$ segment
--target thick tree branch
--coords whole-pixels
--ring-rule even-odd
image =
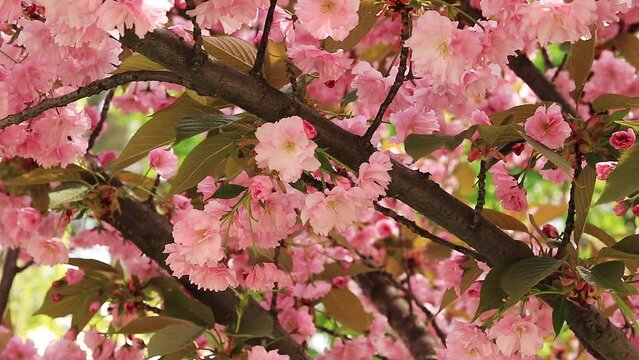
[[[190,87],[202,95],[222,98],[268,121],[276,121],[284,117],[297,115],[311,122],[319,132],[317,143],[351,168],[358,168],[361,163],[367,161],[372,149],[361,142],[358,137],[345,131],[326,119],[318,112],[246,73],[238,71],[218,61],[205,61],[198,69],[198,73],[192,72],[190,65],[193,52],[190,46],[169,31],[159,30],[146,35],[142,41],[129,32],[121,39],[124,44],[174,72],[188,81]],[[471,226],[475,211],[453,197],[422,173],[407,168],[395,161],[390,174],[393,180],[388,189],[388,196],[395,197],[431,219],[474,248],[492,264],[499,264],[517,259],[530,257],[534,255],[525,243],[514,240],[495,225],[485,220],[475,228]],[[602,359],[639,359],[639,354],[621,331],[608,322],[596,309],[570,307],[568,322],[571,328],[588,349],[597,349]],[[578,320],[583,316],[600,319],[587,324]],[[596,338],[591,335],[595,333],[605,334]]]
[[[0,280],[0,319],[2,319],[6,310],[9,298],[11,287],[12,289],[13,282],[18,272],[17,261],[19,254],[19,249],[7,249],[6,254],[4,260],[2,276]]]
[[[122,85],[137,81],[158,81],[186,85],[182,79],[173,73],[165,71],[135,71],[116,74],[104,79],[97,80],[77,90],[58,97],[46,99],[34,106],[28,108],[19,113],[7,116],[0,121],[0,129],[17,124],[35,117],[50,109],[65,106],[76,101]]]
[[[120,198],[120,212],[104,219],[122,233],[125,238],[133,242],[148,257],[170,272],[165,262],[167,255],[163,252],[165,245],[173,242],[171,224],[164,217],[160,215],[152,208],[134,200]],[[180,281],[185,288],[198,300],[209,307],[213,311],[216,322],[227,325],[236,322],[236,313],[239,303],[238,298],[230,291],[215,292],[200,290],[183,277]],[[281,354],[288,354],[292,360],[309,360],[305,350],[296,342],[275,322],[274,336],[280,339],[272,344],[271,348],[277,348]],[[247,318],[253,318],[271,316],[270,312],[262,308],[252,300],[243,315]]]

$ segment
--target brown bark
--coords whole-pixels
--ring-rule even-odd
[[[203,56],[169,31],[158,30],[141,40],[129,33],[121,39],[124,44],[177,74],[185,80],[185,84],[202,95],[218,97],[235,104],[267,121],[275,121],[283,117],[297,115],[311,122],[319,132],[318,143],[338,159],[350,167],[355,169],[367,159],[372,149],[369,144],[365,144],[357,137],[343,130],[324,118],[320,113],[285,94],[268,86],[263,80],[238,71],[218,61],[193,62]],[[409,169],[395,162],[391,175],[393,179],[387,194],[409,205],[446,229],[474,248],[494,265],[515,259],[533,256],[532,251],[524,243],[514,240],[494,225],[486,221],[482,221],[472,228],[474,211],[442,189],[425,175]],[[613,326],[594,309],[583,309],[572,306],[568,316],[569,324],[578,337],[589,350],[596,351],[594,355],[601,359],[639,359],[639,354],[631,345],[621,330]],[[602,320],[585,323],[585,319]],[[607,339],[607,343],[602,343],[601,338]],[[399,333],[404,329],[394,329]]]

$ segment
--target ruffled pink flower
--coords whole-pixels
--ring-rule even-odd
[[[396,137],[398,142],[403,142],[409,134],[432,134],[440,129],[439,123],[434,111],[426,111],[422,108],[414,104],[413,106],[391,114],[389,119],[396,129]]]
[[[288,307],[278,314],[278,318],[281,325],[287,333],[291,335],[296,341],[301,342],[317,332],[313,321],[313,317],[309,314],[309,310],[307,306],[303,306],[297,309],[292,307]]]
[[[237,30],[244,24],[250,24],[257,18],[258,9],[265,5],[265,0],[209,0],[201,3],[195,9],[187,11],[187,15],[196,17],[196,21],[201,27],[206,29],[221,25],[226,34],[230,34]]]
[[[2,0],[0,3],[0,22],[4,22],[11,23],[19,18],[22,13],[22,0]]]
[[[178,157],[174,154],[173,149],[159,148],[150,151],[149,154],[150,166],[161,176],[166,179],[170,178],[174,175],[177,170],[178,162]]]
[[[39,358],[33,341],[29,339],[24,342],[22,342],[20,338],[16,336],[12,336],[9,340],[4,349],[0,354],[3,360],[35,360]]]
[[[495,341],[498,348],[504,355],[509,356],[518,353],[523,356],[535,356],[537,352],[543,345],[543,337],[539,334],[538,327],[532,322],[526,319],[516,315],[507,314],[492,326],[488,332],[488,336]]]
[[[42,265],[54,265],[67,262],[68,258],[68,250],[59,238],[46,238],[41,236],[37,236],[26,243],[26,250],[28,254],[32,256],[35,263]]]
[[[636,136],[634,130],[631,128],[629,128],[625,131],[617,131],[612,134],[609,140],[610,145],[616,149],[621,150],[627,149],[633,146],[636,140]]]
[[[523,17],[521,25],[524,31],[533,39],[537,39],[541,46],[545,46],[549,43],[559,43],[568,41],[573,42],[578,40],[583,36],[590,37],[590,32],[588,26],[596,21],[596,5],[595,0],[576,0],[567,4],[562,1],[553,1],[535,2],[528,5],[520,7],[520,15]]]
[[[153,31],[168,22],[166,14],[172,6],[172,2],[168,0],[122,0],[118,1],[112,0],[108,0],[102,4],[99,13],[100,15],[97,22],[98,26],[107,31],[115,29],[123,36],[126,29],[135,29],[135,33],[138,37],[143,38],[147,32]]]
[[[80,283],[84,278],[85,274],[83,270],[81,269],[68,269],[66,273],[65,274],[65,279],[69,285],[74,285]]]
[[[529,117],[524,124],[525,131],[527,135],[551,149],[558,149],[564,146],[564,142],[571,136],[571,130],[570,126],[564,119],[562,115],[560,105],[553,104],[547,108],[545,106],[537,108],[533,116]]]
[[[254,291],[264,291],[273,290],[274,284],[284,278],[285,273],[277,268],[277,266],[273,263],[263,263],[261,264],[256,264],[247,275],[245,282],[245,287]]]
[[[453,22],[446,17],[441,15],[436,11],[427,11],[414,22],[412,37],[406,43],[413,51],[413,57],[414,67],[417,73],[432,76],[441,83],[460,84],[464,72],[471,69],[482,49],[480,41],[476,34],[463,30],[457,30],[457,22]]]
[[[208,262],[215,263],[223,259],[225,255],[222,245],[222,240],[220,224],[218,219],[203,211],[194,209],[189,212],[182,220],[177,222],[173,229],[173,237],[178,247],[178,252],[185,257],[187,261],[194,265],[203,265]]]
[[[322,50],[313,45],[300,45],[293,48],[288,51],[289,55],[296,66],[305,74],[309,74],[315,71],[319,72],[319,80],[327,85],[334,84],[336,80],[346,73],[350,68],[353,62],[341,49],[333,53]]]
[[[258,128],[255,135],[259,142],[255,148],[257,165],[261,168],[267,168],[271,170],[278,171],[279,177],[286,182],[294,182],[299,180],[303,171],[313,171],[318,169],[320,165],[319,161],[313,156],[317,145],[307,137],[304,131],[304,127],[303,120],[297,116],[284,118],[275,123],[266,123]]]
[[[380,196],[385,195],[387,188],[391,181],[391,177],[388,173],[392,168],[392,164],[388,155],[384,152],[375,152],[369,157],[369,162],[360,164],[358,179],[356,183],[366,194],[369,199],[376,199]]]
[[[202,180],[197,186],[197,191],[203,195],[204,199],[208,199],[209,198],[217,191],[219,186],[216,180],[210,176],[208,176]]]
[[[46,349],[44,354],[42,358],[49,360],[84,360],[87,358],[87,354],[74,342],[71,339],[63,338],[56,342],[50,343]]]
[[[477,360],[482,360],[499,358],[499,351],[493,342],[491,342],[483,331],[474,325],[454,321],[448,331],[447,343],[447,347],[437,351],[438,358],[445,360],[456,360],[460,359]]]
[[[305,203],[300,216],[303,223],[309,223],[316,233],[322,235],[327,235],[333,229],[342,232],[356,220],[358,211],[366,206],[365,199],[366,195],[364,191],[356,186],[346,190],[341,186],[337,186],[332,189],[313,193],[306,196]]]
[[[613,171],[617,164],[617,162],[613,161],[608,161],[606,162],[598,162],[595,166],[596,173],[599,180],[606,180],[612,171]]]
[[[497,197],[501,202],[502,207],[507,210],[516,211],[520,211],[526,209],[528,205],[524,189],[520,187],[516,180],[508,172],[502,162],[500,162],[492,167],[490,171],[493,175],[493,181],[495,185],[495,193]]]
[[[287,355],[280,355],[277,349],[275,350],[268,351],[262,346],[254,346],[248,353],[248,360],[288,360],[291,358]]]
[[[216,291],[222,291],[230,287],[237,287],[239,284],[236,274],[223,264],[217,264],[213,265],[205,264],[206,265],[194,267],[190,275],[190,281],[201,289]]]
[[[330,37],[339,41],[345,39],[353,28],[358,24],[359,19],[358,12],[360,4],[360,0],[298,0],[295,6],[295,12],[300,21],[299,24],[303,27],[316,38],[320,40]]]
[[[460,296],[460,289],[463,272],[463,269],[459,265],[459,261],[456,259],[446,259],[439,262],[437,269],[438,277],[443,281],[445,288],[453,288]]]

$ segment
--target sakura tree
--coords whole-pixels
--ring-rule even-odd
[[[639,359],[638,235],[635,228],[639,214],[639,147],[635,146],[639,103],[639,7],[631,0],[516,1],[371,0],[0,0],[0,244],[4,259],[0,284],[0,356],[4,359],[246,359],[250,360],[319,359]],[[50,341],[30,330],[49,327],[58,336]],[[34,300],[38,307],[22,315]]]

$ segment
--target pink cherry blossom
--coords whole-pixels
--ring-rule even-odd
[[[547,108],[543,106],[537,108],[533,116],[529,117],[525,122],[524,127],[527,135],[551,149],[558,149],[563,147],[565,141],[570,137],[571,133],[570,125],[565,121],[561,113],[561,108],[556,104],[552,104]]]
[[[455,360],[459,359],[482,360],[498,358],[499,352],[495,344],[491,342],[483,331],[474,325],[463,323],[455,320],[448,331],[447,344],[447,348],[439,349],[437,352],[438,357],[443,360]]]
[[[149,154],[150,166],[161,176],[166,179],[170,178],[174,175],[177,170],[178,162],[178,157],[174,154],[173,149],[162,148],[158,148],[150,151]]]
[[[278,350],[274,350],[268,351],[262,346],[254,346],[248,353],[248,360],[288,360],[291,358],[287,355],[280,355]]]
[[[69,285],[74,285],[80,283],[84,278],[85,274],[83,270],[81,269],[68,269],[66,273],[65,274],[65,279]]]
[[[286,182],[294,182],[299,180],[303,171],[313,171],[318,169],[320,165],[319,161],[314,157],[314,152],[317,146],[313,141],[309,140],[304,131],[304,126],[303,121],[300,117],[294,116],[295,117],[284,118],[275,123],[266,123],[258,128],[255,135],[259,142],[255,147],[257,164],[261,168],[267,168],[278,172],[280,179]]]
[[[184,219],[176,223],[173,230],[173,235],[175,243],[179,245],[178,252],[185,257],[188,262],[195,265],[203,265],[208,262],[217,262],[223,259],[225,256],[222,246],[222,242],[221,229],[219,220],[203,211],[194,209],[187,214]]]
[[[282,310],[278,315],[279,322],[286,332],[290,334],[296,341],[301,342],[303,341],[316,332],[315,326],[313,321],[313,317],[309,314],[309,310],[307,306],[303,306],[297,309],[293,307],[288,307]]]
[[[17,19],[22,13],[22,0],[2,0],[0,3],[0,22],[4,22],[11,23]]]
[[[300,216],[304,223],[309,223],[315,232],[321,235],[327,235],[333,229],[339,231],[343,231],[357,219],[357,213],[364,205],[365,194],[362,189],[355,187],[345,190],[343,187],[337,186],[332,189],[313,193],[306,196],[305,204]]]
[[[387,153],[383,152],[375,152],[369,157],[369,162],[360,164],[359,173],[357,181],[357,185],[365,192],[368,198],[372,199],[376,199],[380,196],[385,195],[387,187],[390,184],[391,178],[388,173],[392,168],[392,164]]]
[[[358,13],[360,0],[298,0],[295,6],[295,12],[300,21],[300,25],[313,35],[317,39],[321,40],[330,36],[334,39],[339,41],[345,39],[353,28],[358,24],[359,18]]]
[[[543,346],[543,337],[539,334],[537,326],[532,322],[517,315],[506,314],[503,318],[498,321],[489,329],[488,334],[490,338],[495,340],[497,346],[503,355],[510,356],[516,353],[525,356],[534,356],[538,350]]]
[[[45,265],[54,265],[64,263],[68,260],[68,250],[59,238],[46,238],[41,236],[37,236],[30,240],[26,245],[27,253],[32,256],[35,263]]]
[[[333,53],[322,50],[313,45],[300,45],[289,50],[288,52],[295,65],[299,67],[302,73],[309,74],[315,71],[319,72],[319,80],[325,84],[334,84],[336,80],[346,73],[350,68],[354,60],[349,58],[341,49]]]
[[[397,141],[401,143],[405,140],[408,135],[413,134],[432,134],[440,129],[439,123],[435,114],[434,111],[426,111],[416,105],[410,107],[390,115],[390,121],[395,127]]]
[[[617,131],[612,134],[609,140],[610,145],[616,149],[621,150],[627,149],[633,146],[636,140],[636,136],[634,131],[631,127],[624,131]]]
[[[613,161],[607,161],[605,162],[598,162],[595,166],[596,173],[599,180],[606,180],[612,171],[613,171],[617,164],[617,162]]]
[[[166,14],[168,10],[172,7],[172,2],[168,0],[123,0],[119,1],[111,0],[107,0],[102,5],[100,9],[100,16],[97,23],[101,28],[107,31],[117,29],[120,35],[124,35],[125,29],[134,29],[137,36],[141,38],[148,32],[152,31],[168,22]]]
[[[55,342],[49,344],[46,349],[42,358],[49,360],[86,360],[87,355],[78,345],[71,340],[66,338],[63,338]]]
[[[284,277],[286,275],[273,263],[265,263],[261,264],[256,264],[248,274],[245,281],[246,288],[255,291],[267,291],[273,289],[274,284]]]
[[[257,18],[257,10],[269,2],[262,0],[209,0],[201,3],[195,9],[187,11],[187,15],[196,17],[197,23],[203,28],[210,28],[221,24],[223,30],[226,34],[230,34],[237,30],[244,24],[250,24]]]
[[[35,360],[39,359],[35,346],[32,340],[27,340],[23,343],[20,338],[16,336],[14,336],[9,339],[0,355],[3,359],[8,360]]]
[[[493,179],[495,186],[495,193],[497,197],[501,202],[502,206],[507,210],[518,211],[525,210],[528,206],[524,189],[520,187],[516,180],[510,175],[502,162],[500,162],[491,168],[490,171],[493,175]]]
[[[195,284],[202,289],[214,291],[222,291],[229,287],[237,287],[239,284],[236,274],[223,264],[207,264],[195,267],[192,271],[189,278],[191,282]]]

